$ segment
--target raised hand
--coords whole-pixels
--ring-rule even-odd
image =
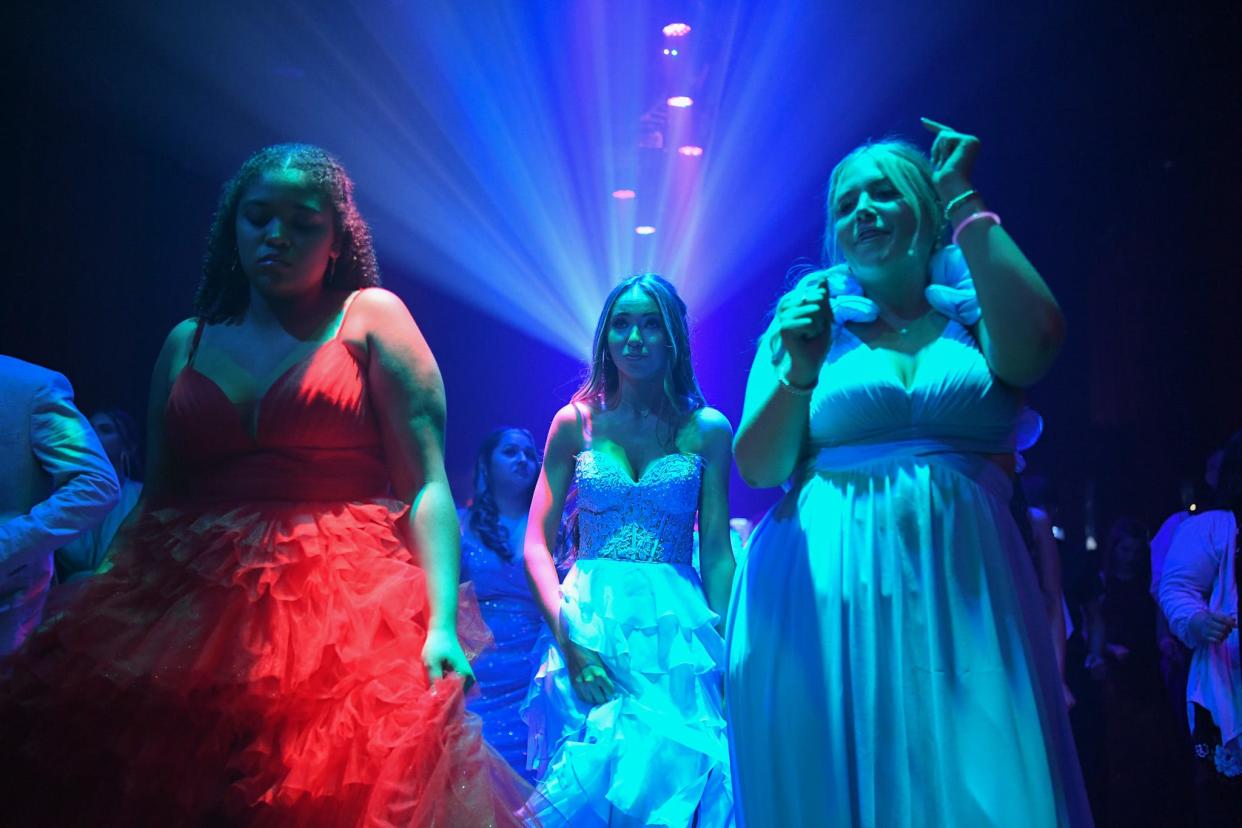
[[[810,385],[815,382],[830,344],[832,321],[826,271],[817,271],[804,278],[779,301],[774,318],[783,349],[788,355],[790,361],[787,379],[797,385]]]
[[[942,198],[948,200],[971,188],[971,176],[981,143],[977,137],[959,132],[946,125],[924,117],[920,119],[924,127],[935,136],[930,152],[933,175],[933,182]]]

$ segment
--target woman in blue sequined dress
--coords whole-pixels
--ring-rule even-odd
[[[542,660],[523,712],[530,728],[529,760],[541,779],[529,810],[544,826],[731,826],[732,798],[721,693],[724,650],[721,632],[734,566],[728,531],[727,487],[731,458],[731,428],[722,414],[706,406],[692,369],[685,306],[670,283],[648,273],[623,280],[607,298],[596,329],[589,378],[550,425],[544,464],[533,498],[524,554],[530,582],[556,640]],[[561,585],[550,554],[564,503],[571,488],[577,492],[577,559]],[[696,515],[701,538],[700,573],[691,565]]]
[[[476,458],[471,505],[461,511],[462,539],[461,580],[472,582],[483,617],[493,634],[496,644],[473,664],[478,690],[469,703],[469,708],[483,719],[485,738],[517,771],[533,781],[527,767],[527,729],[519,713],[538,659],[536,644],[545,625],[527,584],[523,562],[523,542],[531,498],[540,467],[537,448],[530,431],[518,428],[498,428],[485,437]]]

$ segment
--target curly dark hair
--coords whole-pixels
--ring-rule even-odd
[[[236,233],[236,214],[241,196],[248,186],[265,171],[277,168],[303,170],[314,185],[320,187],[333,206],[333,224],[340,251],[334,267],[326,275],[326,284],[331,288],[348,291],[380,285],[380,278],[369,228],[359,212],[353,196],[354,183],[338,159],[323,149],[309,144],[290,143],[269,146],[253,154],[223,187],[209,235],[201,279],[194,298],[193,311],[197,318],[208,324],[240,321],[248,306],[249,286],[238,256]]]
[[[528,438],[532,445],[537,445],[532,434],[526,429],[514,427],[502,427],[494,430],[485,438],[479,449],[476,459],[474,475],[474,494],[468,513],[468,524],[484,545],[507,562],[512,562],[514,555],[508,529],[499,523],[499,509],[491,486],[490,467],[492,456],[505,434],[516,431]],[[536,485],[532,481],[530,495]],[[536,468],[536,480],[539,473]]]

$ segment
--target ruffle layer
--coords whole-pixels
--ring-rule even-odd
[[[707,606],[700,582],[690,566],[636,564],[606,560],[580,560],[562,586],[561,618],[566,632],[576,644],[599,653],[621,681],[631,674],[658,676],[686,669],[697,675],[724,669],[724,641],[715,629],[720,617]]]
[[[520,781],[482,741],[478,718],[465,713],[462,686],[454,677],[432,685],[420,658],[427,631],[426,579],[403,542],[405,506],[391,501],[341,504],[286,504],[211,512],[165,509],[148,513],[125,534],[115,569],[96,579],[6,667],[13,673],[0,696],[0,739],[16,749],[12,785],[20,795],[20,781],[80,779],[83,793],[65,808],[90,807],[116,824],[148,824],[155,818],[178,825],[215,816],[237,824],[310,825],[436,825],[517,824],[511,815],[524,799]],[[459,636],[471,656],[487,645],[490,636],[467,589],[459,606]]]
[[[581,701],[573,690],[564,658],[557,647],[549,645],[521,711],[530,729],[528,761],[542,776],[530,810],[547,825],[605,825],[614,810],[652,825],[689,826],[700,808],[700,826],[731,825],[732,797],[721,693],[724,642],[714,627],[719,617],[708,607],[693,567],[603,560],[579,560],[562,586],[562,625],[573,643],[599,653],[618,689],[618,697],[594,708]]]

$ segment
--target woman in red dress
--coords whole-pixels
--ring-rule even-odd
[[[476,607],[458,595],[459,529],[443,466],[444,392],[436,361],[401,299],[380,288],[370,234],[353,201],[352,183],[338,161],[315,146],[281,145],[261,150],[226,184],[212,230],[193,317],[176,326],[165,341],[151,380],[147,489],[116,538],[112,567],[3,667],[8,676],[0,690],[0,742],[6,747],[0,783],[6,814],[21,824],[486,826],[517,824],[524,784],[482,740],[479,720],[464,712],[463,688],[472,678],[467,658],[488,641]]]

